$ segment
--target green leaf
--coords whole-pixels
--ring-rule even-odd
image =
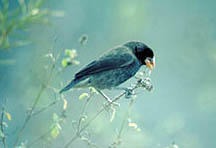
[[[81,100],[85,98],[85,97],[89,97],[89,94],[87,93],[83,93],[79,96],[79,100]]]
[[[74,49],[70,50],[72,49],[65,49],[65,55],[69,56],[72,60],[73,59],[77,56],[77,51]]]
[[[10,113],[6,112],[5,113],[5,114],[8,120],[10,121],[12,119]]]
[[[59,134],[61,129],[60,125],[58,124],[56,124],[52,129],[50,133],[50,136],[55,139]]]
[[[97,90],[93,87],[91,87],[89,88],[91,93],[93,93],[98,94]]]
[[[63,110],[66,110],[67,108],[67,100],[65,99],[63,99],[64,103],[63,106]]]
[[[70,51],[70,49],[65,49],[65,55],[70,56],[71,49]]]
[[[62,61],[62,65],[63,67],[67,67],[68,66],[68,62],[67,59],[63,59]]]
[[[3,134],[2,130],[0,130],[0,137],[3,138],[5,137],[4,132]]]

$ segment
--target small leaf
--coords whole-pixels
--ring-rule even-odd
[[[35,8],[37,9],[33,9],[31,12],[31,16],[32,14],[33,16],[38,14],[39,13],[39,9]]]
[[[3,134],[2,130],[0,130],[0,136],[1,138],[5,137],[4,132]]]
[[[12,119],[10,113],[6,112],[5,113],[5,114],[8,120],[10,121]]]
[[[75,49],[69,50],[71,49],[65,49],[65,55],[70,56],[71,59],[74,59],[77,55],[77,51]]]
[[[72,64],[77,65],[81,64],[80,63],[79,61],[75,60],[74,61],[73,59]]]
[[[98,94],[98,91],[93,87],[91,87],[89,88],[91,93],[95,93]]]
[[[63,59],[62,61],[62,65],[63,67],[67,67],[68,65],[67,59]]]
[[[53,121],[57,123],[58,121],[59,123],[59,118],[57,114],[55,112],[53,115]]]
[[[87,93],[82,93],[79,97],[80,101],[81,100],[86,97],[89,97],[89,94]]]
[[[70,56],[71,49],[70,51],[70,49],[65,49],[65,55]]]
[[[63,109],[64,110],[68,109],[67,108],[67,100],[65,99],[63,99],[64,102]]]
[[[48,58],[50,58],[54,63],[55,61],[55,59],[52,53],[49,53],[44,56]]]
[[[55,139],[59,134],[60,132],[60,130],[58,126],[54,126],[56,127],[53,127],[50,133],[51,137]]]
[[[128,123],[129,128],[130,127],[134,127],[133,128],[137,129],[137,127],[138,127],[136,123]]]

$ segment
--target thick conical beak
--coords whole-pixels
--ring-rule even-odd
[[[153,60],[146,60],[146,66],[152,70],[155,66],[155,58],[151,59]]]

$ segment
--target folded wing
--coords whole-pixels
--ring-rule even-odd
[[[78,79],[84,77],[82,76],[87,76],[98,73],[106,71],[113,69],[119,68],[121,67],[128,66],[134,62],[135,58],[135,57],[130,50],[126,47],[119,47],[115,49],[113,49],[109,52],[105,54],[97,60],[94,61],[89,64],[80,71],[79,72],[75,74],[75,79]]]

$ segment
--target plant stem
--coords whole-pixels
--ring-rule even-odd
[[[92,98],[94,94],[90,94],[90,95],[87,99],[84,105],[84,107],[80,116],[78,123],[77,130],[77,134],[80,133],[80,127],[82,122],[83,116],[84,116],[87,109],[87,107],[91,98]]]
[[[54,101],[42,108],[36,112],[33,113],[32,116],[35,116],[46,110],[57,103],[58,102],[61,100],[56,100]]]
[[[80,133],[81,133],[95,120],[102,112],[106,110],[106,108],[113,104],[113,103],[117,101],[127,93],[125,91],[123,92],[115,98],[110,102],[108,103],[102,108],[90,119],[89,120],[80,130],[79,133],[78,133],[72,138],[71,139],[63,148],[67,148],[79,137]],[[136,86],[131,89],[134,90],[140,87]]]
[[[118,141],[121,137],[122,133],[125,126],[125,124],[128,118],[131,111],[132,106],[135,100],[135,98],[133,97],[130,102],[128,106],[128,109],[125,115],[122,123],[121,126],[118,136],[117,135]]]
[[[54,62],[51,68],[50,75],[49,73],[48,79],[46,83],[47,84],[42,85],[37,96],[36,97],[36,98],[32,107],[24,122],[23,126],[21,128],[18,133],[18,135],[15,141],[14,146],[14,147],[17,146],[17,145],[23,134],[23,132],[29,122],[32,117],[33,113],[41,98],[41,96],[44,91],[47,87],[47,86],[49,83],[51,79],[53,71],[55,67],[55,63]]]
[[[52,128],[51,128],[43,134],[28,144],[27,147],[31,147],[33,145],[37,142],[39,141],[48,135],[55,127],[54,125]]]
[[[5,108],[6,107],[2,106],[1,120],[0,122],[1,126],[1,132],[4,134],[4,126],[3,128],[4,125],[3,124],[4,120]],[[7,148],[6,139],[5,134],[4,136],[3,134],[2,141],[4,148]]]

